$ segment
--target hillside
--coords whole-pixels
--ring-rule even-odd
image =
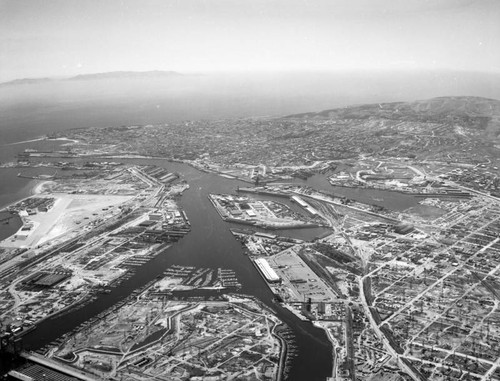
[[[463,96],[451,96],[449,97],[438,97],[426,100],[422,100],[411,102],[402,102],[380,103],[361,105],[356,105],[340,108],[325,110],[318,112],[312,112],[290,115],[286,117],[290,118],[305,117],[309,118],[322,117],[347,116],[363,118],[373,116],[380,116],[397,118],[411,115],[420,117],[443,116],[448,114],[459,115],[467,114],[471,116],[487,116],[500,115],[500,100],[479,97]]]
[[[319,119],[323,120],[346,119],[377,119],[396,120],[410,122],[435,123],[464,128],[471,133],[489,139],[499,140],[500,131],[500,100],[477,97],[460,96],[462,97],[440,97],[412,102],[397,102],[354,106],[308,113],[290,115],[285,118],[294,119]]]
[[[484,130],[497,135],[500,129],[499,121],[500,115],[500,101],[486,98],[461,96],[463,97],[441,97],[411,102],[398,102],[362,105],[300,114],[290,115],[285,118],[326,119],[370,119],[379,118],[396,120],[443,123],[455,123],[467,127],[472,127]]]
[[[209,155],[211,161],[223,164],[247,163],[264,164],[274,166],[310,164],[317,161],[355,159],[361,155],[379,157],[403,157],[474,164],[490,160],[496,163],[500,160],[499,123],[500,101],[470,97],[444,97],[422,101],[403,103],[374,104],[342,108],[314,113],[297,114],[285,117],[220,120],[216,121],[204,120],[163,124],[129,129],[117,128],[97,129],[80,131],[74,139],[113,146],[117,153],[134,152],[184,160],[198,159],[203,155]]]

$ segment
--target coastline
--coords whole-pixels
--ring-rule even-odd
[[[4,146],[20,145],[21,144],[29,143],[46,140],[47,139],[46,136],[41,136],[36,138],[28,140],[15,142],[4,144]]]
[[[44,190],[45,186],[49,184],[55,182],[51,180],[37,180],[31,190],[31,196],[41,194]]]
[[[65,141],[73,143],[78,143],[79,141],[77,140],[63,137],[57,138],[50,138],[45,135],[32,139],[4,144],[4,146],[10,146],[23,144],[36,142],[41,141]]]
[[[60,332],[69,332],[82,322],[84,317],[90,316],[97,316],[103,306],[122,300],[122,292],[131,292],[136,289],[138,284],[151,278],[155,275],[160,275],[161,262],[154,262],[156,264],[142,267],[143,270],[138,270],[137,275],[128,282],[120,286],[119,290],[113,291],[109,294],[90,304],[81,310],[70,310],[61,317],[55,316],[50,319],[45,320],[37,325],[37,329],[25,336],[25,341],[35,347],[42,347],[41,343],[45,343],[56,339],[56,334]],[[175,262],[180,258],[188,257],[192,264],[205,263],[205,257],[197,254],[202,253],[202,249],[207,247],[205,243],[206,235],[201,234],[197,237],[192,237],[188,242],[193,242],[195,238],[199,240],[203,239],[203,243],[191,245],[186,245],[187,250],[181,254],[180,250],[174,248],[167,257]],[[306,326],[307,334],[303,334],[303,329],[297,330],[297,334],[308,347],[312,347],[318,341],[305,336],[319,336],[318,340],[322,341],[324,333],[307,324]],[[301,353],[296,361],[291,355],[286,367],[292,375],[295,371],[291,369],[297,368],[296,372],[301,372],[299,366],[293,365],[298,361],[307,363],[316,361],[316,356],[311,357],[306,353]],[[185,214],[193,213],[195,226],[205,223],[204,219],[197,218],[195,211],[199,209],[197,202],[201,203],[196,194],[183,201],[187,204],[196,205],[196,208],[187,209]],[[272,302],[267,295],[267,287],[261,284],[260,276],[253,287],[249,287],[249,291],[255,292],[259,296],[264,297],[264,301]],[[248,286],[253,286],[254,277],[252,273],[248,275],[247,266],[241,266],[242,275],[243,279],[248,279]],[[23,194],[31,188],[33,194],[35,190],[44,180],[34,180],[23,190]],[[223,187],[221,187],[220,192],[224,193],[234,189],[234,185],[233,180],[227,180]],[[207,180],[209,185],[213,184],[219,186],[221,178],[213,174]],[[222,252],[217,257],[215,252],[214,259],[215,264],[222,262],[227,263],[227,259]],[[288,312],[279,310],[283,315],[284,320],[294,327],[291,322],[294,317],[289,315]],[[239,250],[239,244],[234,244],[234,247],[230,246],[234,240],[228,238],[228,241],[220,241],[221,245],[228,243],[228,247],[235,250]],[[219,218],[215,214],[214,218],[225,232],[227,226],[221,223]],[[229,257],[229,263],[234,264],[239,268],[241,260],[233,260]],[[197,189],[197,181],[202,181],[195,177],[191,186]],[[258,290],[265,287],[265,292],[254,291],[254,289]],[[206,205],[205,197],[202,198]],[[190,174],[188,170],[190,166],[185,169]],[[325,358],[330,357],[329,353]],[[167,162],[163,166],[167,167]],[[322,371],[318,369],[316,372]],[[328,370],[325,374],[329,374]]]
[[[9,207],[10,207],[22,201],[31,197],[39,194],[43,192],[43,189],[46,184],[53,181],[47,180],[31,180],[34,182],[31,186],[29,182],[25,188],[29,188],[26,193],[15,199],[15,200],[4,205],[0,205],[0,211],[7,211]],[[20,193],[23,189],[16,193]]]
[[[12,221],[6,226],[2,225],[0,235],[3,238],[0,238],[0,243],[10,238],[20,232],[25,223],[22,217],[18,213],[9,211],[9,207],[10,207],[22,201],[39,194],[42,193],[44,188],[46,184],[52,182],[47,180],[42,181],[36,180],[30,185],[27,193],[21,194],[19,198],[0,207],[0,212],[5,213],[9,212],[14,216],[11,218],[17,220],[17,224],[12,223]],[[8,229],[16,225],[20,226],[14,229]],[[23,187],[18,193],[22,192],[24,188]]]

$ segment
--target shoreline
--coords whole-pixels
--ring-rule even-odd
[[[27,199],[42,193],[43,188],[46,184],[52,182],[47,180],[39,181],[41,180],[34,180],[34,184],[29,188],[29,194],[3,206],[0,206],[0,212],[7,212],[12,214],[14,219],[15,218],[19,219],[21,226],[9,235],[2,239],[0,239],[0,243],[6,241],[20,232],[25,224],[25,220],[18,214],[20,213],[10,211],[9,208],[14,205]]]
[[[42,337],[49,331],[53,331],[52,323],[52,319],[48,319],[38,326],[37,330],[35,331],[31,335],[27,336],[30,341],[35,341],[38,343],[42,341]],[[86,308],[79,311],[71,312],[67,315],[65,315],[57,320],[57,321],[62,323],[61,326],[65,327],[73,325],[69,323],[63,323],[63,321],[72,321],[73,317],[80,316],[84,314],[91,313],[86,311],[92,311],[92,315],[94,316],[94,312],[93,308],[96,306],[92,304],[91,307]],[[110,296],[105,296],[102,302],[99,302],[99,306],[95,307],[96,311],[103,304],[110,302],[114,302],[114,297],[118,298],[118,292],[114,293]],[[33,195],[35,188],[36,190],[42,181],[38,180],[30,183],[31,190]],[[137,282],[142,281],[142,275],[138,275],[134,281],[131,281],[130,286],[131,287]],[[284,313],[284,317],[285,316],[290,319],[294,319],[292,315],[289,317],[288,313]],[[198,261],[197,257],[193,256],[196,254],[192,253],[194,262]],[[321,331],[317,334],[321,337],[325,334]],[[252,282],[252,278],[249,276],[249,282]],[[293,361],[288,364],[293,367]],[[228,180],[228,184],[229,183],[235,180]],[[199,261],[203,261],[205,260],[200,258]],[[148,271],[147,276],[150,276],[150,273]],[[213,181],[218,182],[218,178]],[[74,328],[75,327],[71,327],[68,331]],[[146,277],[146,273],[144,273],[144,277]],[[61,331],[64,328],[60,327]],[[314,331],[315,336],[317,331]],[[46,334],[51,335],[51,332]],[[264,294],[266,297],[265,301],[268,297]],[[232,189],[235,187],[232,185]],[[26,190],[29,188],[25,188],[25,192]],[[228,227],[224,227],[225,230]],[[133,286],[135,290],[136,286]],[[53,319],[56,319],[55,315]],[[191,186],[193,186],[192,184],[191,182]],[[137,277],[141,276],[141,278]],[[251,285],[252,283],[248,283]],[[260,283],[260,278],[259,281]],[[267,293],[267,288],[266,291]]]
[[[34,184],[29,188],[27,195],[22,196],[14,201],[8,203],[4,205],[0,206],[0,211],[9,211],[8,208],[22,201],[34,196],[42,193],[43,189],[44,186],[48,183],[52,182],[54,181],[46,180],[41,180],[33,179]],[[27,187],[29,184],[28,182]]]
[[[23,144],[41,141],[65,141],[74,143],[78,143],[79,141],[77,140],[63,137],[59,138],[49,138],[48,136],[44,135],[45,136],[40,136],[32,139],[4,144],[3,146],[10,146]]]
[[[37,195],[43,193],[44,189],[44,188],[47,184],[55,182],[52,180],[34,180],[38,183],[34,184],[34,185],[30,191],[30,192],[32,196]]]
[[[28,140],[15,142],[5,144],[2,146],[8,146],[17,145],[34,142],[46,140],[48,138],[45,136],[41,136],[36,138]]]

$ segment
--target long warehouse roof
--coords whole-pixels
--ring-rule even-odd
[[[255,262],[260,270],[267,280],[272,282],[278,281],[281,279],[280,278],[276,273],[270,266],[266,259],[262,258],[259,258],[255,260]]]

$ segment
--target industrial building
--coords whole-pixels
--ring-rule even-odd
[[[277,283],[281,282],[281,279],[276,273],[270,266],[266,259],[262,258],[260,258],[253,260],[256,265],[258,269],[269,283]]]
[[[311,206],[307,203],[301,198],[298,196],[294,195],[290,197],[293,202],[295,202],[301,206],[301,207],[306,208]]]
[[[411,232],[415,229],[413,225],[409,223],[399,223],[401,224],[397,224],[394,228],[394,231],[399,234],[405,235]]]
[[[294,195],[292,196],[291,197],[291,201],[295,202],[301,206],[303,208],[310,214],[313,216],[317,216],[318,214],[318,212],[300,197],[295,195]]]
[[[159,212],[149,213],[149,220],[154,221],[159,221],[163,220],[163,216],[162,213]]]

